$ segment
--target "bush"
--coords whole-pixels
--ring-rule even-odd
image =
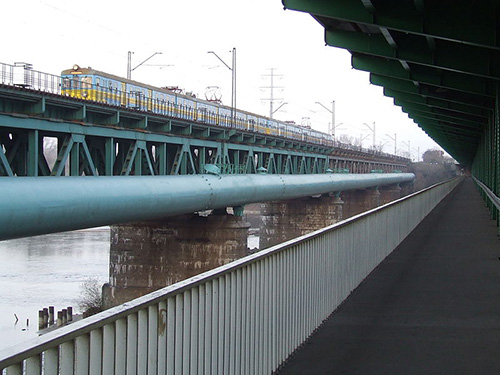
[[[78,305],[83,314],[84,317],[90,316],[102,311],[103,311],[102,294],[101,282],[98,278],[94,277],[90,277],[85,279],[80,286],[80,297],[78,301]]]

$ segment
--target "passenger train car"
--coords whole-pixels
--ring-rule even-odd
[[[233,112],[230,107],[197,98],[192,95],[181,94],[172,89],[155,87],[89,68],[84,68],[74,65],[72,69],[64,70],[61,74],[62,78],[61,87],[61,94],[88,100],[150,112],[222,127],[230,127],[270,135],[319,144],[329,144],[332,140],[329,135],[312,129],[287,122],[279,121],[237,109]]]

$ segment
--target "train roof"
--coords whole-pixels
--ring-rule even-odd
[[[94,69],[90,67],[86,68],[82,68],[75,64],[72,69],[67,69],[62,71],[61,75],[98,75],[102,77],[128,83],[135,85],[153,89],[156,90],[160,90],[164,91],[171,92],[170,90],[166,90],[155,86],[150,85],[140,82],[132,80],[119,76],[108,73]]]
[[[67,69],[62,71],[61,74],[62,76],[73,75],[98,75],[98,76],[115,80],[137,86],[143,87],[149,89],[179,96],[188,99],[194,99],[192,96],[176,92],[172,90],[151,85],[145,83],[132,80],[119,76],[108,73],[94,69],[90,67],[86,68],[82,68],[75,64],[72,69]],[[218,104],[196,97],[195,99],[202,102],[213,105],[217,105],[226,108],[229,110],[232,108],[222,104]]]

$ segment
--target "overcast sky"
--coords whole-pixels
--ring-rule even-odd
[[[382,88],[370,85],[368,74],[351,68],[349,52],[324,45],[324,29],[309,15],[293,11],[285,11],[280,0],[183,0],[102,1],[92,0],[81,2],[62,0],[22,0],[3,3],[4,16],[0,25],[3,45],[0,54],[0,62],[11,64],[19,61],[31,63],[36,70],[57,74],[77,64],[125,77],[127,73],[127,52],[133,50],[132,63],[133,68],[155,52],[161,52],[132,73],[132,79],[158,86],[178,86],[204,99],[207,86],[219,86],[223,103],[229,105],[231,101],[231,71],[207,51],[214,51],[230,66],[232,47],[237,48],[237,108],[267,116],[269,112],[270,82],[271,67],[276,76],[274,80],[275,90],[275,110],[282,103],[286,103],[273,116],[278,119],[310,124],[314,128],[325,132],[332,118],[331,113],[315,102],[320,102],[330,110],[335,100],[336,134],[365,138],[363,145],[368,148],[373,142],[372,133],[364,123],[376,128],[376,144],[385,144],[384,151],[394,153],[394,142],[387,134],[393,138],[396,133],[398,151],[408,151],[408,142],[415,160],[418,147],[421,153],[428,149],[439,147],[388,98],[383,96]]]

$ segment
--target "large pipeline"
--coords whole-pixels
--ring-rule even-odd
[[[290,199],[335,192],[408,182],[414,180],[414,175],[410,173],[374,174],[254,175],[219,175],[158,176],[150,177],[137,176],[111,177],[7,177],[0,179],[0,240],[8,239],[136,221],[156,219],[211,209],[240,206],[251,203]]]

